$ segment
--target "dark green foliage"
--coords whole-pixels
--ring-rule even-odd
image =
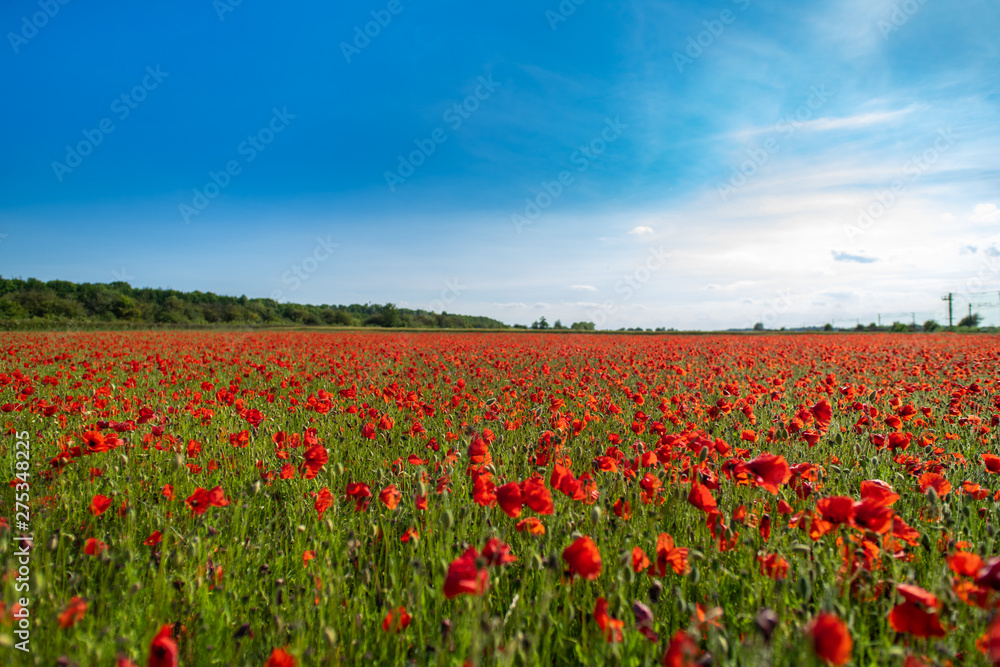
[[[44,328],[48,325],[99,324],[230,326],[365,326],[433,328],[507,328],[504,323],[487,317],[459,315],[398,308],[393,304],[311,305],[278,302],[272,299],[224,296],[198,291],[190,292],[153,288],[133,288],[126,282],[100,283],[75,283],[59,280],[45,282],[35,279],[6,279],[0,276],[0,328]]]

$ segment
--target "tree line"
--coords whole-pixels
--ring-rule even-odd
[[[278,302],[272,299],[225,296],[201,291],[188,292],[156,288],[133,288],[127,282],[97,283],[76,283],[62,280],[6,279],[0,276],[0,328],[19,328],[80,323],[130,323],[138,325],[233,325],[366,326],[427,328],[510,328],[505,324],[492,318],[397,308],[394,304],[313,305]]]

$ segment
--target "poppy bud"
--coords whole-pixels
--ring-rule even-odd
[[[936,505],[939,499],[938,494],[936,490],[933,486],[928,486],[925,492],[925,494],[932,505]]]
[[[344,467],[342,463],[338,461],[334,466],[334,471],[337,476],[342,476],[344,473]]]
[[[600,523],[603,516],[603,511],[601,507],[597,505],[594,505],[591,510],[590,515],[590,519],[593,524],[597,524]]]
[[[700,450],[698,455],[698,459],[699,463],[703,463],[708,457],[709,453],[707,446],[703,446]]]
[[[331,649],[336,647],[337,637],[336,631],[333,628],[327,627],[323,631],[324,637]]]
[[[441,516],[441,522],[445,531],[450,530],[454,523],[454,516],[451,510],[446,510]]]
[[[47,545],[48,550],[51,552],[56,550],[58,546],[58,535],[53,534],[50,539]]]

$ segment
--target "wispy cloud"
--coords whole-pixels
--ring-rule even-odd
[[[862,255],[854,254],[842,251],[832,251],[833,260],[840,262],[873,263],[877,261],[877,258],[869,257]]]
[[[577,291],[596,292],[597,288],[593,286],[589,285],[574,285],[570,287],[572,290]]]

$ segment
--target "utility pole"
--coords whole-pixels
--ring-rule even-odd
[[[948,301],[949,306],[949,328],[953,327],[953,293],[949,292],[947,296],[941,299]]]

